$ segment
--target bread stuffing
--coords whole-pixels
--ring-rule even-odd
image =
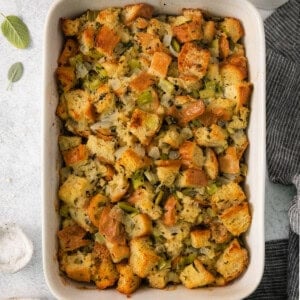
[[[158,289],[180,284],[189,289],[225,285],[242,275],[248,265],[249,255],[243,237],[251,224],[251,210],[243,184],[247,170],[244,154],[249,143],[246,132],[250,110],[249,105],[253,87],[248,77],[248,66],[242,41],[245,34],[242,23],[233,17],[215,17],[199,9],[183,9],[180,15],[156,15],[153,7],[147,4],[135,4],[122,7],[107,8],[100,11],[88,11],[75,18],[62,18],[60,23],[65,42],[57,61],[56,75],[59,98],[56,114],[61,121],[61,130],[58,140],[61,157],[60,180],[57,194],[60,202],[61,227],[57,233],[59,247],[58,256],[61,273],[74,280],[93,283],[100,290],[112,288],[128,296],[144,285]]]

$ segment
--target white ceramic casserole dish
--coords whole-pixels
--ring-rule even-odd
[[[224,0],[220,1],[202,0],[190,0],[186,2],[178,0],[171,0],[167,1],[155,0],[136,1],[132,0],[111,0],[107,2],[100,0],[56,0],[49,10],[45,28],[44,53],[44,75],[43,124],[43,216],[43,261],[45,277],[49,287],[54,296],[59,299],[78,299],[82,300],[105,299],[125,299],[126,296],[120,294],[114,289],[101,291],[86,285],[70,281],[60,276],[58,263],[56,258],[57,248],[57,242],[56,233],[59,227],[59,217],[56,209],[57,205],[58,172],[60,163],[57,139],[59,132],[59,121],[55,114],[58,99],[56,83],[54,72],[57,66],[57,60],[63,44],[63,37],[59,27],[59,18],[64,17],[72,17],[80,14],[89,9],[93,10],[110,7],[142,2],[149,3],[155,7],[156,13],[177,14],[184,8],[200,8],[215,15],[236,17],[242,21],[245,31],[244,43],[249,64],[250,81],[255,85],[251,101],[251,113],[248,134],[250,145],[247,154],[247,158],[249,170],[245,184],[245,189],[250,203],[252,214],[252,224],[245,237],[250,254],[250,261],[247,269],[241,277],[225,287],[203,288],[189,290],[181,286],[168,290],[159,290],[147,288],[140,289],[131,296],[132,299],[187,299],[228,299],[232,300],[244,298],[255,290],[261,279],[264,267],[264,195],[265,165],[265,46],[263,24],[259,14],[252,4],[244,0]]]

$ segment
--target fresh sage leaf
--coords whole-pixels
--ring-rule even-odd
[[[30,37],[28,28],[26,25],[19,17],[11,15],[12,16],[4,16],[2,13],[2,16],[6,19],[2,22],[1,26],[1,30],[3,34],[9,42],[17,48],[22,49],[27,48],[29,45],[30,41]]]
[[[17,62],[12,65],[11,66],[8,71],[8,75],[7,75],[9,82],[7,89],[10,89],[12,85],[12,83],[16,82],[21,79],[21,78],[23,74],[23,64],[21,62]]]

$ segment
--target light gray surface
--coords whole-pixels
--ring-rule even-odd
[[[41,109],[42,51],[43,29],[46,13],[53,0],[17,0],[13,1],[2,0],[0,11],[6,15],[13,14],[21,16],[30,29],[32,40],[31,48],[24,50],[18,50],[9,45],[4,38],[0,35],[0,62],[2,71],[0,73],[0,153],[0,193],[1,197],[0,222],[15,222],[21,226],[34,244],[34,255],[30,263],[22,270],[15,274],[0,274],[0,299],[11,297],[31,297],[52,298],[45,283],[42,269],[41,236],[40,158],[41,152]],[[266,240],[286,238],[288,233],[288,223],[287,212],[289,203],[295,191],[292,187],[286,187],[272,184],[266,181]],[[10,65],[18,61],[24,62],[24,76],[19,82],[15,83],[11,91],[6,91],[7,83],[6,74]],[[270,12],[262,12],[264,17],[270,14]]]

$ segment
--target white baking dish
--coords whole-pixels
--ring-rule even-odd
[[[147,300],[160,299],[231,299],[240,299],[245,297],[255,290],[261,279],[264,267],[264,191],[265,169],[265,47],[263,25],[262,21],[257,11],[252,4],[243,0],[224,0],[220,1],[202,0],[190,0],[186,2],[179,0],[146,0],[141,2],[153,4],[158,13],[176,14],[186,7],[203,9],[220,16],[232,16],[241,19],[247,35],[244,39],[249,64],[250,80],[254,85],[254,90],[251,102],[251,114],[248,132],[250,146],[247,155],[249,170],[245,186],[252,210],[252,225],[246,236],[246,242],[250,252],[250,263],[245,273],[237,280],[225,287],[205,288],[189,290],[181,286],[170,290],[140,289],[130,298]],[[102,0],[59,0],[54,2],[48,13],[45,30],[44,55],[44,67],[43,138],[43,217],[43,261],[46,280],[53,295],[59,299],[85,300],[102,299],[125,299],[126,297],[113,289],[102,291],[91,288],[81,288],[84,286],[60,277],[58,263],[56,259],[57,245],[56,233],[59,227],[59,218],[56,210],[57,198],[59,155],[57,144],[57,138],[59,131],[59,124],[55,115],[55,111],[58,100],[54,73],[57,65],[57,58],[61,50],[63,40],[59,25],[59,18],[76,16],[88,9],[99,9],[109,6],[122,6],[127,4],[140,2],[132,0],[111,0],[107,2]]]

